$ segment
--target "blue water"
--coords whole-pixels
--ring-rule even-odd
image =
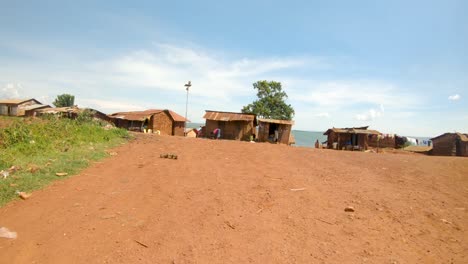
[[[295,142],[296,142],[295,146],[308,147],[314,147],[315,145],[316,140],[317,140],[321,143],[327,141],[327,136],[323,135],[324,132],[310,131],[291,130],[295,138]]]
[[[314,147],[315,145],[315,141],[318,139],[320,143],[327,141],[327,136],[323,135],[324,132],[312,131],[308,131],[292,130],[292,132],[295,138],[296,143],[295,146],[308,147]],[[421,146],[427,146],[427,141],[431,138],[425,137],[418,137],[410,136],[413,138],[418,139],[419,143],[418,145]],[[422,144],[425,140],[426,144]]]
[[[315,145],[316,140],[319,140],[320,143],[327,141],[327,136],[323,135],[324,132],[314,131],[310,131],[292,130],[292,132],[295,138],[296,144],[293,146],[308,147],[312,147],[312,149]],[[199,128],[200,126],[204,126],[204,124],[202,123],[187,123],[187,127],[194,128]],[[417,138],[420,142],[419,146],[424,146],[423,142],[425,139],[426,143],[430,138],[426,137],[418,137],[410,136],[413,138]]]

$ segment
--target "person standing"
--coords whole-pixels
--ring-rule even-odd
[[[220,139],[221,135],[221,129],[217,128],[213,130],[213,135],[215,139]]]

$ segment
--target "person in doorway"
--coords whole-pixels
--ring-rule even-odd
[[[278,130],[276,129],[274,132],[274,142],[278,142],[279,134]]]
[[[221,130],[219,128],[215,128],[217,129],[214,129],[212,133],[213,133],[214,140],[215,139],[219,139],[221,135]]]

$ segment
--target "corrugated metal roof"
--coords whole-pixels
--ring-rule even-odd
[[[24,110],[26,111],[42,108],[50,108],[50,106],[49,105],[35,104],[33,105],[31,105],[24,107]]]
[[[458,133],[445,133],[443,134],[433,138],[430,139],[433,140],[446,136],[451,135],[457,135],[460,139],[461,141],[468,142],[468,134]]]
[[[64,107],[56,108],[48,106],[50,107],[42,109],[37,110],[37,112],[44,113],[52,114],[59,113],[64,113],[73,112],[78,113],[80,109],[79,109],[75,107]]]
[[[27,101],[34,100],[37,102],[38,102],[38,101],[32,98],[28,99],[4,99],[0,100],[0,104],[20,104]]]
[[[283,124],[290,125],[294,125],[294,121],[292,120],[285,120],[269,119],[263,119],[259,118],[258,121],[261,122],[268,123]]]
[[[208,120],[225,121],[255,121],[257,117],[253,114],[249,114],[230,112],[226,112],[216,111],[206,110],[206,112],[203,118]]]
[[[149,109],[151,110],[142,111],[124,112],[120,112],[109,115],[111,118],[115,118],[128,120],[135,121],[143,121],[148,118],[157,113],[159,113],[163,111],[164,110]]]
[[[459,136],[461,140],[461,141],[468,142],[468,134],[457,133]]]
[[[153,115],[159,113],[164,112],[164,111],[168,113],[174,121],[179,122],[184,122],[187,120],[186,119],[178,114],[171,110],[165,109],[166,110],[156,109],[151,109],[143,111],[124,112],[120,112],[109,115],[109,117],[122,119],[134,121],[143,121],[148,118],[149,118]]]
[[[327,130],[324,134],[324,135],[328,135],[331,132],[339,133],[352,134],[360,134],[377,135],[382,134],[378,131],[374,130],[368,130],[367,127],[358,127],[354,128],[332,128]]]
[[[48,106],[46,107],[48,108],[38,109],[37,112],[45,114],[67,113],[80,113],[86,110],[89,110],[102,115],[106,116],[105,114],[97,110],[91,108],[87,108],[69,107],[62,107],[56,108]]]
[[[171,116],[174,121],[177,122],[184,122],[186,121],[185,117],[182,116],[171,110],[167,110]],[[190,122],[190,120],[187,120],[187,122]]]

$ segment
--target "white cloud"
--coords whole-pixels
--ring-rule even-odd
[[[315,113],[315,117],[320,117],[327,118],[331,115],[328,114],[330,113],[324,112],[316,114]]]
[[[0,98],[11,99],[18,99],[20,96],[23,89],[22,85],[19,83],[7,83],[0,91]]]
[[[381,103],[380,107],[381,108],[377,110],[373,109],[370,109],[366,112],[362,114],[358,114],[354,117],[358,120],[361,121],[372,121],[379,117],[383,116],[384,112],[384,107]]]
[[[119,101],[111,100],[113,101],[88,98],[78,98],[76,103],[80,106],[84,106],[96,109],[96,110],[105,109],[111,112],[116,112],[122,110],[131,111],[135,111],[144,110],[152,107],[149,105],[142,105],[141,103],[125,101]]]
[[[454,94],[456,95],[451,95],[447,98],[452,101],[456,101],[460,99],[462,97],[458,94]]]
[[[390,82],[375,80],[331,80],[327,81],[301,80],[287,80],[288,86],[295,88],[288,98],[294,100],[309,103],[324,107],[328,107],[337,109],[360,104],[385,104],[403,107],[417,104],[417,101],[412,99],[412,95],[407,95],[398,87]]]
[[[187,80],[191,80],[193,85],[190,93],[200,96],[223,99],[235,96],[251,95],[252,91],[252,83],[257,80],[267,78],[270,72],[298,67],[308,62],[298,58],[243,58],[235,60],[227,60],[221,56],[217,56],[207,51],[164,44],[156,46],[155,50],[140,50],[108,60],[94,63],[90,65],[91,69],[97,73],[102,78],[113,84],[150,89],[158,89],[166,91],[180,90]]]

